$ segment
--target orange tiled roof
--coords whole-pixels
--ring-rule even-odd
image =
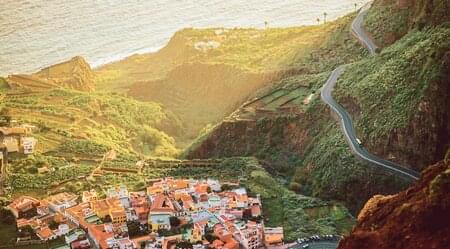
[[[22,219],[24,218],[20,219],[19,218],[16,222],[16,225],[18,228],[26,226],[30,224],[30,221],[26,219]]]
[[[112,217],[110,218],[118,217],[122,217],[126,216],[126,213],[124,209],[114,209],[113,211],[112,209],[110,213]]]
[[[171,201],[168,197],[168,196],[161,194],[160,194],[155,197],[153,202],[152,203],[150,211],[153,212],[174,212],[175,210],[173,205]]]
[[[284,237],[283,238],[283,234],[265,234],[265,241],[270,244],[279,243],[281,243],[282,242]]]
[[[171,183],[171,187],[174,189],[183,189],[188,187],[189,185],[189,181],[187,180],[180,179],[178,180],[173,180]]]
[[[197,184],[195,187],[195,192],[200,194],[204,193],[208,193],[207,192],[209,186],[208,184],[204,184],[200,183],[202,184]]]
[[[239,248],[239,244],[235,239],[230,236],[230,237],[225,240],[226,244],[225,242],[224,248],[229,249],[237,249]]]
[[[45,227],[41,229],[37,232],[37,235],[41,237],[43,239],[47,239],[54,235],[54,234],[50,228],[46,227]]]
[[[225,243],[220,240],[217,239],[213,241],[212,246],[215,248],[221,248],[224,244]]]
[[[108,246],[106,242],[107,239],[114,236],[114,233],[112,232],[109,233],[104,231],[104,225],[89,225],[88,229],[90,230],[93,237],[94,237],[96,241],[98,241],[102,249],[103,248],[108,248]]]
[[[26,196],[21,196],[8,205],[9,208],[14,209],[20,211],[25,208],[29,207],[31,205],[38,206],[40,205],[40,201],[32,197]]]

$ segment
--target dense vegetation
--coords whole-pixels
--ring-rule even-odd
[[[149,156],[175,156],[178,152],[173,136],[182,130],[181,125],[175,116],[156,103],[146,102],[141,102],[116,94],[90,93],[65,89],[56,89],[40,93],[25,95],[7,95],[3,104],[13,118],[23,123],[35,124],[39,126],[39,132],[35,134],[39,141],[39,151],[44,152],[48,151],[61,152],[66,154],[99,155],[110,149],[126,153],[142,153]]]
[[[368,141],[373,141],[392,132],[396,128],[406,126],[417,109],[429,87],[445,75],[441,74],[444,65],[441,63],[444,55],[450,48],[450,28],[441,27],[428,30],[412,32],[393,45],[387,48],[378,56],[360,61],[349,66],[339,81],[336,94],[340,99],[351,98],[358,105],[361,110],[357,123],[357,127]]]

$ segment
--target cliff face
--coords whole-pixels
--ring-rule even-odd
[[[343,249],[378,248],[376,249],[409,248],[421,248],[434,249],[447,248],[450,244],[450,239],[448,235],[450,234],[450,219],[448,214],[450,210],[450,161],[445,162],[443,161],[429,167],[423,171],[420,180],[411,187],[395,195],[389,196],[376,196],[369,200],[358,216],[358,222],[351,234],[340,242],[339,248]]]
[[[404,165],[409,165],[416,170],[420,171],[428,165],[441,159],[445,156],[446,149],[450,146],[450,108],[445,108],[450,106],[450,85],[448,81],[450,76],[450,52],[447,52],[442,62],[444,68],[441,79],[431,83],[424,96],[418,104],[416,110],[405,127],[394,128],[388,135],[379,137],[371,141],[367,144],[370,151],[383,157],[388,158]]]
[[[68,61],[57,64],[43,69],[36,73],[29,75],[12,75],[8,76],[7,81],[11,87],[25,89],[33,91],[38,91],[47,90],[53,88],[63,87],[83,91],[94,91],[94,82],[95,76],[88,63],[81,57],[77,56]]]
[[[293,158],[300,155],[304,152],[306,145],[310,142],[311,137],[306,127],[311,117],[304,115],[294,117],[281,117],[267,118],[259,120],[242,120],[223,122],[208,136],[197,147],[193,147],[186,157],[191,158],[226,157],[242,155],[256,155],[260,158],[268,161],[272,161],[270,157],[277,153],[281,160],[277,162],[276,168],[279,173],[285,173],[297,165],[289,165],[289,157]]]

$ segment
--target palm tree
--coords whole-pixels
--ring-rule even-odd
[[[264,23],[266,30],[268,26],[268,21],[265,21]]]
[[[317,18],[316,20],[319,26],[320,22],[320,18]]]
[[[355,12],[357,9],[358,4],[356,3],[354,4],[355,8]]]
[[[327,13],[325,11],[323,15],[324,15],[324,23],[326,23],[326,21]]]

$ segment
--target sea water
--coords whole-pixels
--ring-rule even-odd
[[[74,56],[81,55],[94,67],[110,62],[122,59],[132,54],[152,52],[164,46],[176,31],[188,27],[228,27],[245,27],[264,28],[266,24],[270,27],[284,27],[317,24],[317,17],[322,22],[326,11],[328,20],[333,20],[362,6],[367,0],[209,0],[27,0],[0,0],[0,75],[4,76],[13,73],[29,73],[50,65],[69,59]]]

